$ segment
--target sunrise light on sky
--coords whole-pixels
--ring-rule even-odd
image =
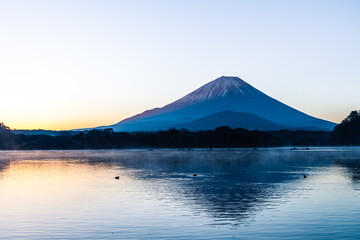
[[[284,103],[313,116],[339,123],[350,111],[360,108],[359,92],[360,86],[360,1],[234,1],[133,1],[4,1],[0,0],[0,64],[1,102],[0,121],[15,129],[48,129],[61,130],[109,125],[148,109],[164,106],[216,78],[222,76],[238,76],[259,90]]]

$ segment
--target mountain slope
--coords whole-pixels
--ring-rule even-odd
[[[156,108],[131,117],[113,125],[99,128],[105,128],[110,127],[117,131],[153,131],[163,129],[190,122],[208,115],[228,110],[233,112],[250,113],[284,127],[290,129],[331,130],[336,124],[312,117],[286,105],[272,98],[253,87],[238,77],[224,77],[224,76],[206,84],[198,89],[179,99],[161,108]]]

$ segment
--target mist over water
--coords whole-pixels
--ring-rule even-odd
[[[200,149],[189,151],[170,150],[72,151],[0,151],[0,239],[174,239],[273,239],[360,239],[360,148],[322,148],[292,151],[285,149],[235,150],[218,149],[213,151]]]

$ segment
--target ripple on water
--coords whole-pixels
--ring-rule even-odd
[[[166,239],[222,239],[227,238],[250,239],[360,239],[360,176],[360,150],[348,148],[339,150],[333,149],[311,151],[261,150],[256,152],[234,151],[167,151],[34,151],[2,152],[0,160],[0,239]],[[303,179],[303,173],[309,177]],[[120,176],[117,181],[113,176]]]

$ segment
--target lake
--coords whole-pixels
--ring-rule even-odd
[[[299,149],[292,152],[289,148],[252,150],[248,149],[217,149],[212,151],[203,149],[185,150],[156,150],[72,151],[0,151],[0,239],[189,239],[360,239],[360,148],[323,148]]]

